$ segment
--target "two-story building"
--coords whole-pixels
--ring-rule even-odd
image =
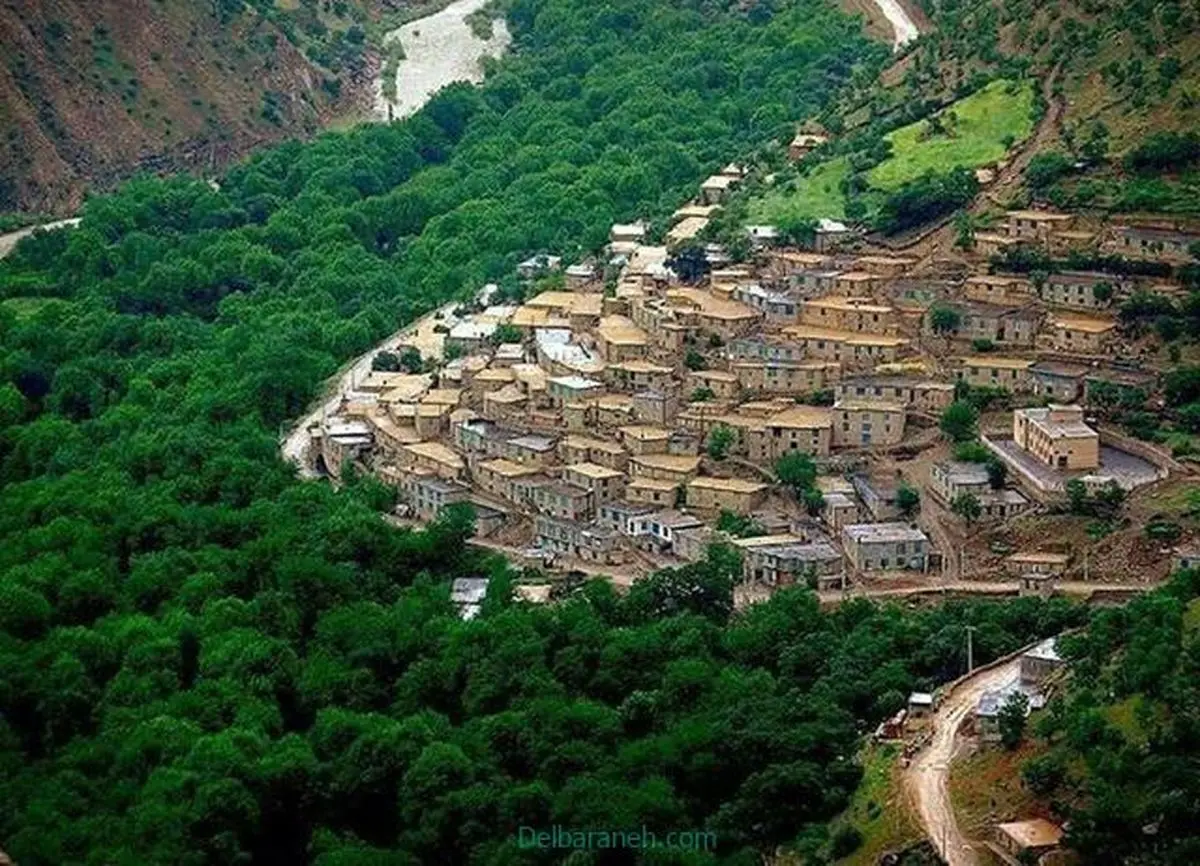
[[[698,477],[688,483],[686,489],[686,502],[689,508],[712,512],[727,510],[743,515],[748,514],[763,503],[769,491],[768,484],[733,478]]]
[[[929,544],[927,535],[906,523],[889,523],[852,524],[842,527],[843,550],[853,570],[858,571],[917,570],[922,571],[926,570]]]
[[[875,445],[887,446],[897,444],[902,440],[905,426],[905,408],[902,404],[872,400],[849,399],[836,402],[832,410],[832,447],[867,447]]]
[[[1084,422],[1082,407],[1052,404],[1047,407],[1016,410],[1013,414],[1013,438],[1017,446],[1040,461],[1055,468],[1071,470],[1095,468],[1099,466],[1099,434]]]

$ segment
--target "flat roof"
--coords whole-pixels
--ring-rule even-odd
[[[1114,329],[1116,325],[1115,320],[1065,314],[1052,314],[1051,321],[1053,327],[1092,333],[1103,333]]]
[[[899,403],[881,400],[863,399],[844,399],[836,402],[833,407],[834,410],[857,411],[874,411],[900,413],[905,413],[905,406]]]
[[[674,482],[643,477],[633,477],[626,486],[626,490],[637,489],[647,489],[659,491],[669,491],[674,490],[678,485]]]
[[[973,463],[962,461],[946,461],[933,464],[943,472],[951,483],[967,484],[988,483],[989,475],[986,466],[980,463]]]
[[[505,477],[514,477],[537,474],[540,470],[536,467],[527,466],[500,458],[490,460],[477,463],[477,469]]]
[[[570,376],[552,377],[548,379],[549,383],[573,390],[583,390],[604,387],[604,383],[599,381],[576,375],[568,375]]]
[[[594,479],[601,479],[621,476],[625,473],[601,465],[589,462],[581,462],[579,463],[571,464],[564,467],[564,471],[576,473]]]
[[[462,458],[452,449],[438,442],[419,442],[403,446],[405,450],[419,457],[425,457],[436,462],[461,469],[464,465]]]
[[[806,307],[825,308],[846,311],[856,311],[886,314],[894,312],[894,307],[858,301],[853,299],[834,297],[828,297],[808,300],[803,302]],[[846,277],[848,275],[841,275],[839,279]]]
[[[731,478],[699,477],[690,482],[688,486],[706,489],[722,490],[735,493],[753,494],[767,489],[768,485],[760,482],[753,482],[741,479]]]
[[[1073,219],[1073,215],[1064,213],[1034,210],[1013,210],[1006,213],[1009,218],[1024,219],[1039,221],[1067,221]]]
[[[507,444],[528,450],[545,452],[554,450],[556,443],[556,438],[531,434],[516,437],[508,440]]]
[[[622,435],[642,441],[657,439],[664,439],[669,438],[671,431],[667,429],[658,427],[651,425],[626,425],[618,428],[618,432]]]
[[[611,441],[575,434],[571,434],[562,440],[561,445],[567,447],[593,449],[605,451],[611,454],[624,454],[624,449],[618,444]]]
[[[1023,416],[1050,436],[1065,438],[1096,438],[1098,433],[1081,420],[1072,419],[1066,420],[1057,420],[1052,417],[1055,409],[1051,408],[1033,408],[1018,410],[1014,413],[1014,417]]]
[[[701,461],[699,456],[660,454],[652,454],[650,455],[639,455],[631,457],[631,461],[639,465],[679,472],[693,472],[697,470]]]
[[[804,429],[828,427],[832,427],[832,413],[830,409],[822,407],[797,406],[774,414],[768,417],[765,422],[767,426]]]
[[[843,527],[843,534],[848,538],[858,542],[893,542],[924,541],[928,539],[923,531],[912,527],[905,523],[895,522],[883,523],[851,524]]]
[[[964,366],[981,368],[1022,369],[1028,369],[1037,362],[1033,359],[998,357],[983,355],[979,356],[968,356],[961,359]]]
[[[1041,552],[1033,551],[1031,552],[1020,552],[1012,554],[1007,557],[1008,561],[1017,563],[1066,564],[1070,558],[1068,554],[1049,552]]]
[[[848,344],[892,346],[908,345],[909,340],[901,337],[802,325],[790,325],[783,328],[783,333],[799,340],[828,340],[834,342],[844,342]]]
[[[997,824],[997,830],[1010,838],[1022,849],[1052,847],[1059,844],[1064,833],[1061,828],[1044,819],[1038,818],[1021,821]]]

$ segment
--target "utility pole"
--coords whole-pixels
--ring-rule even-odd
[[[976,627],[969,625],[965,627],[966,631],[967,647],[968,675],[973,669],[973,642],[972,637]]]
[[[1084,549],[1083,572],[1084,583],[1089,581],[1089,557],[1090,547],[1085,545]]]

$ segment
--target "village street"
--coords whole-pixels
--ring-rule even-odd
[[[904,783],[925,834],[949,866],[976,866],[980,861],[973,847],[960,832],[954,813],[948,786],[950,768],[956,748],[956,734],[965,719],[974,708],[984,692],[1001,689],[1019,676],[1020,661],[1019,657],[969,677],[943,698],[931,720],[932,739],[923,751],[919,752],[905,772]]]

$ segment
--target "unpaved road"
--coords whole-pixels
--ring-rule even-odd
[[[973,709],[984,692],[1001,688],[1019,677],[1019,657],[1002,665],[982,672],[964,681],[944,698],[932,719],[932,740],[905,771],[904,783],[925,834],[949,866],[978,866],[980,861],[974,849],[960,832],[953,810],[948,787],[949,770],[956,746],[956,734],[963,721]]]
[[[79,218],[71,218],[35,226],[31,226],[9,233],[0,235],[0,260],[10,254],[20,240],[30,235],[36,228],[48,231],[62,228],[73,227],[79,223]]]
[[[384,35],[383,46],[398,40],[405,54],[395,71],[395,99],[385,97],[382,77],[375,82],[375,119],[382,121],[404,118],[416,112],[443,87],[456,82],[480,83],[483,78],[482,60],[486,57],[499,57],[512,41],[503,18],[492,21],[492,37],[483,41],[476,36],[465,18],[486,6],[489,0],[457,0],[438,12],[411,22]]]
[[[309,449],[311,442],[309,427],[318,422],[327,414],[337,410],[344,396],[354,395],[354,385],[370,372],[373,357],[381,350],[395,350],[400,344],[417,347],[425,358],[440,359],[442,349],[442,336],[432,329],[439,324],[451,324],[454,320],[451,312],[461,303],[454,301],[407,325],[347,365],[326,390],[329,396],[298,420],[281,442],[281,450],[284,460],[297,466],[301,478],[317,478],[319,474],[310,462]]]

